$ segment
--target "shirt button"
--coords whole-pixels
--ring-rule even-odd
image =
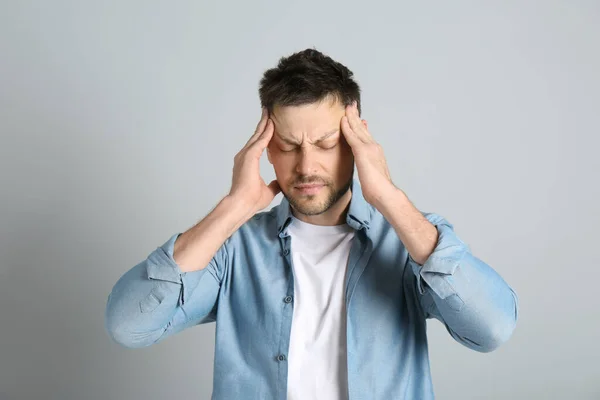
[[[280,361],[284,361],[286,360],[286,356],[282,354],[278,356],[278,360]]]
[[[284,298],[284,302],[286,303],[290,303],[292,300],[292,296],[287,296]]]
[[[287,256],[289,253],[289,249],[286,248],[285,250],[284,248],[283,255]]]

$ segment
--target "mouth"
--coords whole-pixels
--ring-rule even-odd
[[[316,194],[326,185],[320,184],[305,184],[303,185],[299,185],[295,186],[295,189],[299,191],[302,195],[303,194],[309,195]]]

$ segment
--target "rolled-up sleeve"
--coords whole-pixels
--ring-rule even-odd
[[[472,254],[469,248],[455,233],[452,225],[441,216],[431,213],[422,213],[438,230],[438,241],[432,253],[422,266],[408,255],[408,263],[416,278],[415,283],[421,306],[427,318],[433,317],[444,323],[450,334],[459,342],[472,349],[482,352],[492,351],[509,339],[515,328],[518,315],[518,300],[515,292],[495,270]]]
[[[157,248],[144,260],[122,275],[112,289],[108,297],[105,312],[105,329],[114,341],[126,347],[134,348],[148,346],[191,326],[214,321],[216,317],[218,295],[227,260],[227,256],[225,244],[221,247],[205,268],[191,272],[183,272],[173,258],[173,250],[175,242],[181,233],[172,236],[161,246]]]

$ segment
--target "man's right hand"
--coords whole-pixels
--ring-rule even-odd
[[[238,152],[234,158],[232,186],[228,196],[235,199],[248,207],[248,212],[252,215],[260,211],[268,206],[274,198],[281,190],[276,180],[274,180],[267,185],[260,175],[260,166],[259,162],[262,154],[268,145],[274,133],[274,123],[269,117],[268,111],[263,108],[262,116],[253,135],[242,149]]]

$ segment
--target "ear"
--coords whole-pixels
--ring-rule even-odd
[[[367,121],[363,119],[362,122],[366,129],[368,130],[368,125]]]

